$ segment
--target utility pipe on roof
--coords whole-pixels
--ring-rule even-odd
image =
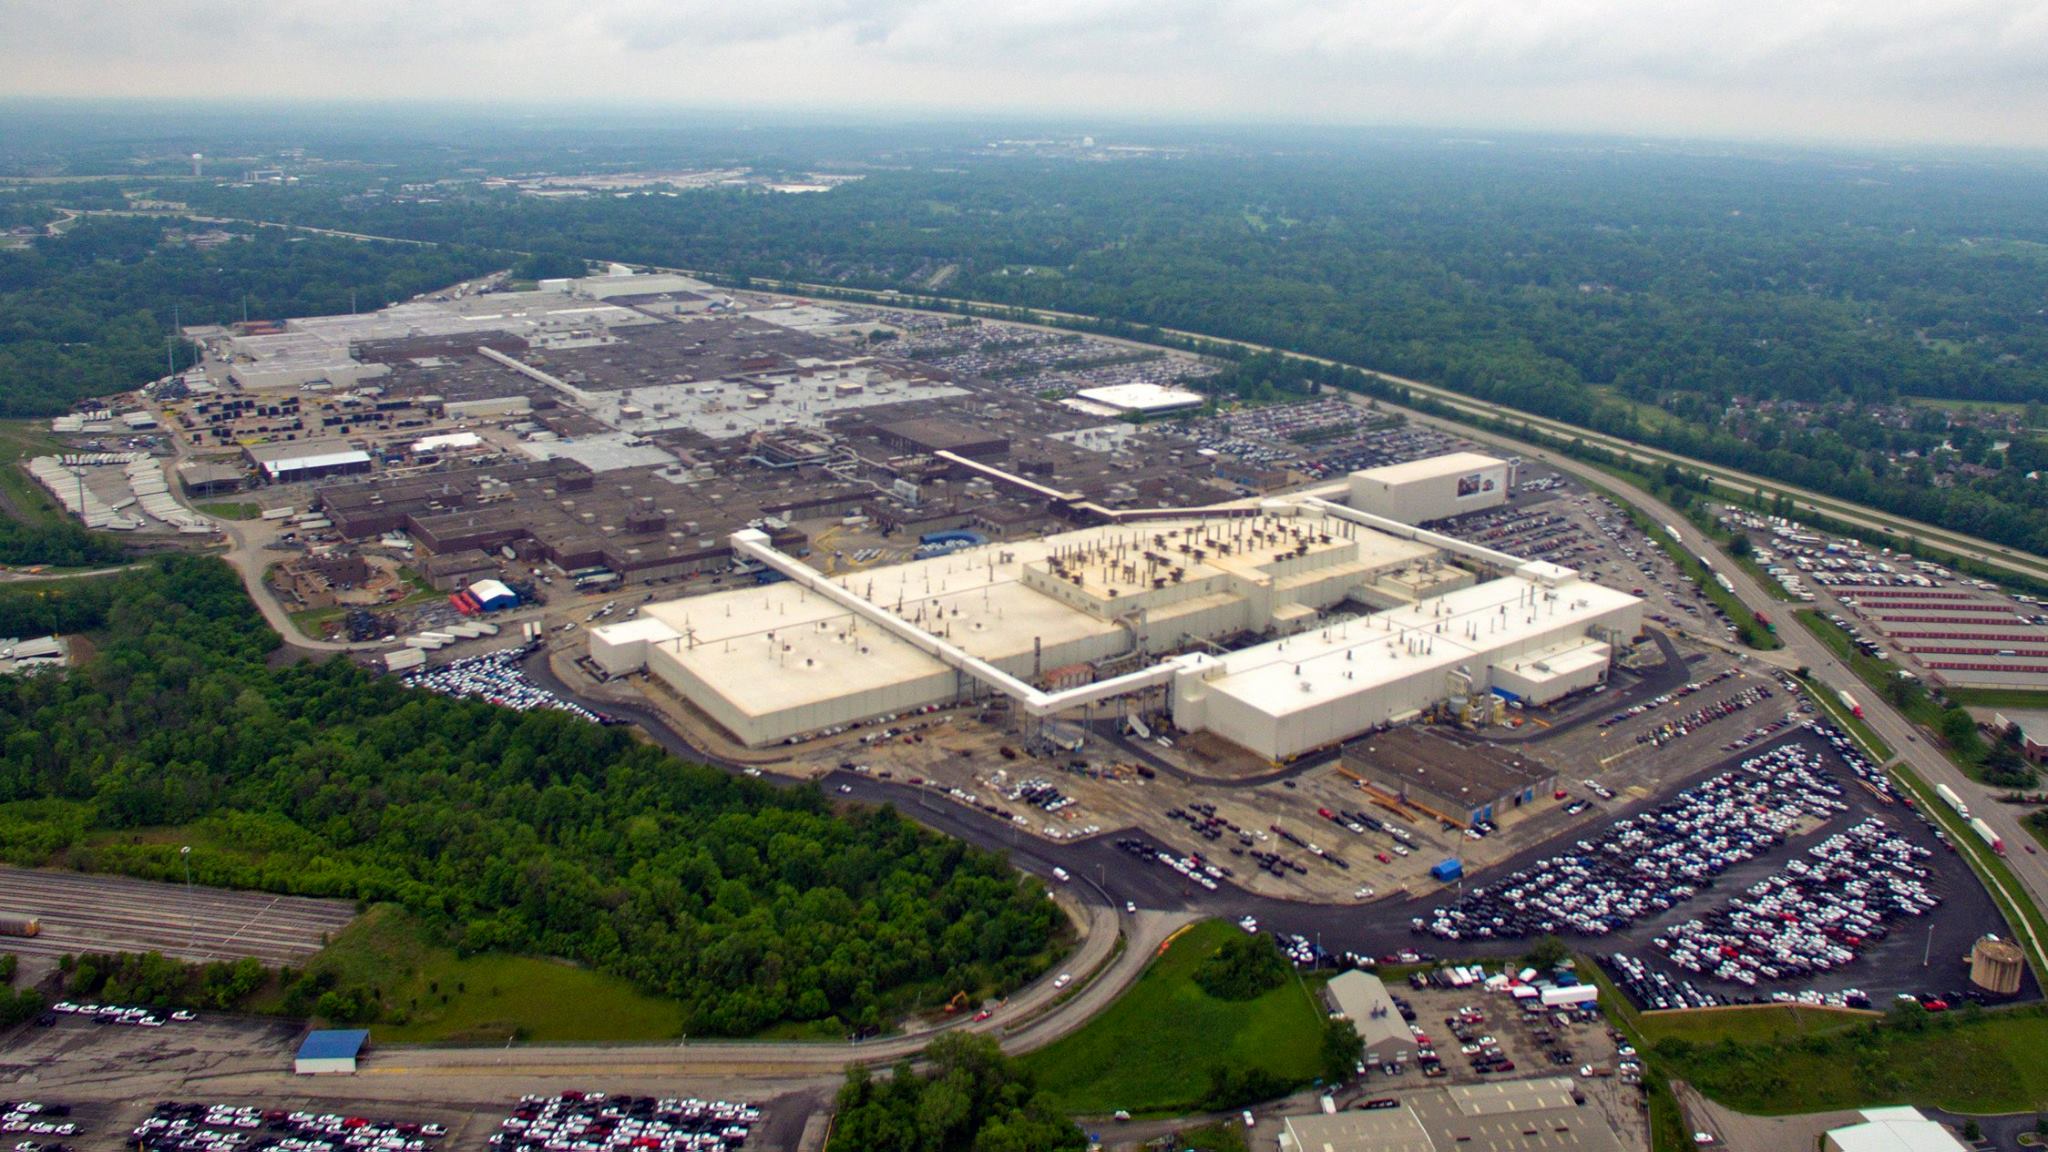
[[[734,533],[729,539],[733,552],[764,564],[946,664],[969,675],[994,690],[1019,702],[1029,715],[1040,717],[1168,682],[1184,661],[1178,657],[1131,673],[1055,693],[1046,693],[833,582],[829,577],[772,547],[766,534],[754,528]]]

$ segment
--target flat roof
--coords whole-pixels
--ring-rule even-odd
[[[1471,452],[1456,452],[1354,472],[1351,476],[1389,485],[1396,485],[1431,479],[1460,475],[1491,467],[1503,466],[1506,462],[1498,458]]]
[[[1341,1111],[1333,1114],[1318,1113],[1286,1117],[1286,1124],[1299,1152],[1437,1152],[1436,1145],[1418,1117],[1406,1107],[1386,1109]]]
[[[1200,393],[1149,383],[1127,383],[1078,390],[1075,395],[1083,399],[1127,411],[1154,411],[1185,407],[1198,407],[1206,401]]]
[[[1223,674],[1209,681],[1208,690],[1242,699],[1264,713],[1281,715],[1310,708],[1424,671],[1447,672],[1463,664],[1491,665],[1493,652],[1557,629],[1584,629],[1606,615],[1640,603],[1633,595],[1575,578],[1552,589],[1519,577],[1506,577],[1447,592],[1421,602],[1373,614],[1315,634],[1305,633],[1222,656]]]
[[[1926,1118],[1912,1107],[1893,1107],[1864,1110],[1865,1123],[1830,1130],[1827,1138],[1843,1152],[1965,1152],[1968,1147],[1940,1124]]]
[[[262,461],[261,468],[274,477],[294,472],[372,463],[372,458],[360,449],[301,456],[295,456]]]
[[[1233,601],[1232,581],[1268,590],[1280,601],[1303,580],[1363,581],[1374,571],[1424,561],[1435,549],[1361,528],[1333,525],[1331,541],[1251,543],[1254,519],[1191,516],[1181,519],[1094,527],[1035,539],[1002,541],[937,557],[836,575],[839,586],[983,659],[1029,678],[1035,642],[1055,664],[1124,653],[1129,630],[1114,619],[1142,605],[1157,625]],[[645,605],[641,614],[666,624],[679,641],[637,632],[632,639],[653,640],[742,714],[755,716],[950,672],[941,661],[791,581]],[[1184,585],[1154,591],[1144,552],[1169,560],[1155,569],[1161,577],[1181,567]],[[1078,587],[1054,575],[1060,569],[1083,579]],[[1027,580],[1055,589],[1057,596],[1028,585]],[[1290,553],[1299,544],[1309,551],[1299,559]],[[1301,521],[1304,528],[1321,529],[1323,522]]]
[[[289,460],[297,460],[356,452],[361,453],[345,440],[331,438],[260,443],[248,445],[243,449],[251,459],[264,464]]]
[[[1345,763],[1363,765],[1376,775],[1390,777],[1434,794],[1482,804],[1552,778],[1556,773],[1551,767],[1506,749],[1483,744],[1465,744],[1433,731],[1404,728],[1370,736],[1345,747]]]
[[[1400,1107],[1290,1116],[1285,1121],[1299,1152],[1619,1152],[1623,1147],[1600,1108],[1578,1106],[1572,1081],[1562,1076],[1530,1080],[1491,1082],[1451,1088],[1429,1088],[1395,1093]]]
[[[370,1034],[367,1029],[347,1030],[318,1030],[310,1032],[303,1040],[296,1054],[298,1059],[352,1059],[358,1055],[367,1042]]]

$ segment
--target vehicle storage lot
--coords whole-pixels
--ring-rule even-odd
[[[53,1028],[22,1027],[0,1055],[0,1097],[69,1104],[80,1131],[60,1139],[76,1152],[135,1148],[134,1132],[164,1100],[180,1103],[192,1127],[222,1130],[244,1137],[229,1152],[484,1152],[507,1118],[521,1113],[523,1094],[616,1088],[649,1095],[651,1113],[664,1097],[713,1103],[747,1101],[759,1111],[742,1146],[750,1152],[788,1152],[796,1148],[807,1121],[833,1090],[809,1072],[784,1081],[740,1081],[719,1069],[714,1048],[703,1072],[653,1074],[625,1062],[612,1084],[580,1083],[520,1062],[509,1053],[504,1072],[459,1076],[436,1075],[424,1050],[370,1047],[356,1076],[294,1077],[288,1070],[303,1027],[293,1022],[202,1013],[197,1021],[156,1030],[103,1026],[66,1016]],[[342,1118],[342,1136],[369,1125],[348,1125],[349,1118],[419,1126],[421,1131],[377,1133],[399,1141],[319,1148],[330,1115]],[[734,1149],[742,1143],[720,1136],[695,1147]],[[680,1152],[692,1145],[685,1139],[664,1147]],[[151,1148],[186,1148],[153,1138]],[[439,1126],[446,1134],[434,1138],[428,1126]],[[254,1116],[253,1128],[233,1123]],[[209,1114],[227,1124],[202,1123]],[[676,1128],[702,1127],[689,1120]]]
[[[271,965],[295,963],[318,951],[329,937],[355,918],[352,902],[233,891],[115,877],[0,867],[0,908],[10,915],[37,917],[42,931],[35,938],[6,938],[4,948],[26,957],[52,958],[67,953],[156,951],[181,960],[200,961],[253,957]]]
[[[1893,661],[1935,683],[1991,687],[2048,688],[2048,606],[2033,598],[2008,592],[1987,581],[1960,576],[1939,565],[1830,534],[1790,520],[1723,506],[1716,510],[1724,526],[1744,531],[1753,539],[1755,562],[1796,597],[1836,618],[1866,654]]]
[[[2004,935],[2007,930],[1990,898],[1960,857],[1949,851],[1917,814],[1898,802],[1887,802],[1856,781],[1849,767],[1820,734],[1801,728],[1786,736],[1723,758],[1681,786],[1685,788],[1787,745],[1799,747],[1839,788],[1840,809],[1819,818],[1805,812],[1779,841],[1696,881],[1692,897],[1640,909],[1627,924],[1593,936],[1568,930],[1560,933],[1580,949],[1629,955],[1682,990],[1688,985],[1722,1003],[1767,999],[1775,992],[1862,990],[1875,1002],[1899,993],[1961,991],[1966,985],[1965,955],[1976,938],[1990,931]],[[1771,876],[1785,872],[1789,860],[1811,861],[1809,850],[1873,816],[1883,820],[1890,831],[1928,853],[1913,862],[1929,872],[1925,884],[1942,902],[1934,914],[1893,921],[1884,939],[1864,942],[1855,960],[1827,970],[1752,987],[1679,968],[1669,962],[1654,941],[1685,922],[1707,917]],[[1545,859],[1584,852],[1568,841],[1532,851],[1467,887],[1466,898],[1475,907],[1486,899],[1479,893],[1503,891],[1515,886],[1507,877]],[[1694,832],[1668,833],[1661,839],[1725,845],[1727,828],[1719,821],[1705,821]],[[1602,891],[1612,896],[1618,885],[1610,878],[1588,886],[1571,900],[1589,911]],[[1529,886],[1531,900],[1550,903],[1559,888],[1548,883]],[[1429,948],[1452,953],[1457,945],[1429,935]],[[1540,934],[1540,925],[1532,918],[1523,935]],[[2022,997],[2038,995],[2030,981]],[[1431,917],[1426,906],[1416,914]]]

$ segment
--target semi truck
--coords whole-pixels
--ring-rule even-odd
[[[1964,819],[1970,819],[1970,812],[1967,806],[1953,790],[1947,784],[1939,784],[1936,789],[1937,795]]]
[[[1863,708],[1852,695],[1845,690],[1838,690],[1837,695],[1844,708],[1848,710],[1850,714],[1860,719],[1864,716]]]
[[[2001,856],[2005,855],[2005,848],[2001,838],[1987,823],[1980,818],[1971,818],[1970,823],[1971,830],[1990,847],[1994,853]]]

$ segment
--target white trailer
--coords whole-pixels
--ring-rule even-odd
[[[1970,819],[1970,812],[1967,806],[1953,790],[1947,784],[1938,784],[1936,790],[1938,796],[1964,819]]]
[[[2001,856],[2005,855],[2005,847],[2001,837],[1984,821],[1980,818],[1971,818],[1970,823],[1971,830],[1997,854]]]

